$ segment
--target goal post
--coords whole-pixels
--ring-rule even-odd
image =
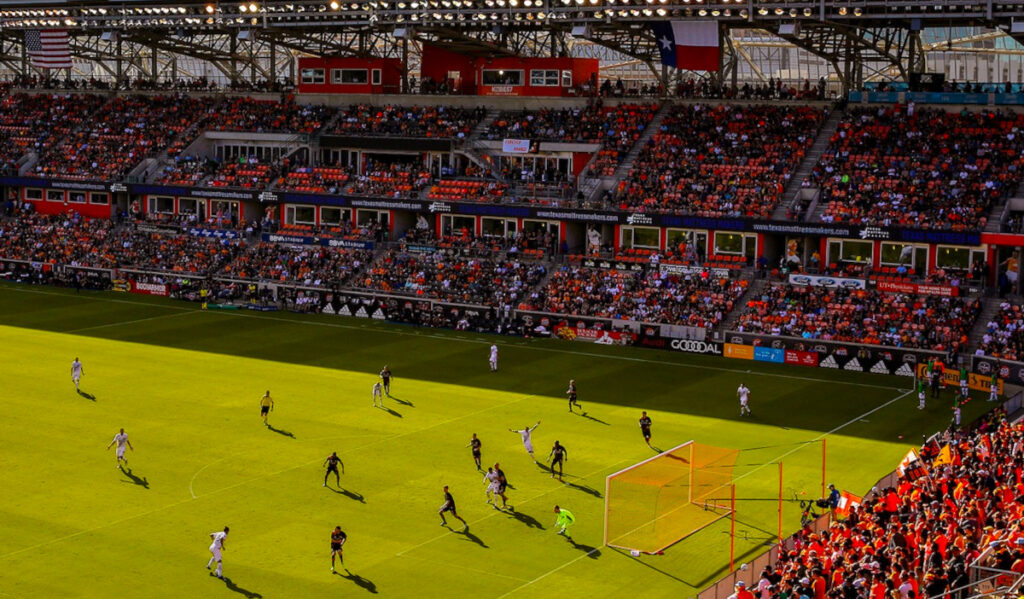
[[[690,441],[606,477],[604,528],[604,542],[606,546],[649,553],[657,553],[714,522],[734,512],[734,502],[730,499],[733,473],[739,450],[722,448]]]

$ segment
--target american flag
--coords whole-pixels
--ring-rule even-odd
[[[42,69],[49,69],[70,68],[72,64],[68,35],[66,30],[25,30],[24,39],[26,48],[33,66]]]

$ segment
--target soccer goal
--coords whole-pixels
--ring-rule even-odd
[[[733,513],[734,505],[732,484],[734,467],[740,450],[715,447],[690,441],[606,477],[604,545],[648,553],[657,553],[714,522]]]

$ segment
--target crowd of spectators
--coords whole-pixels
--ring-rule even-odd
[[[678,106],[664,120],[660,129],[641,151],[630,172],[609,195],[612,203],[621,210],[667,213],[683,213],[711,217],[739,217],[768,218],[780,200],[784,185],[811,145],[825,115],[824,111],[812,107],[781,105],[712,105],[690,104]]]
[[[341,135],[443,138],[465,138],[486,114],[486,109],[482,107],[472,108],[464,108],[445,106],[413,106],[407,107],[390,105],[381,107],[365,105],[353,105],[342,111],[329,133]]]
[[[0,259],[25,260],[46,264],[114,269],[137,269],[204,277],[219,277],[276,282],[317,287],[337,286],[372,260],[372,252],[366,250],[310,246],[297,247],[283,244],[251,243],[242,238],[230,241],[189,234],[183,230],[137,227],[104,219],[85,219],[74,213],[57,216],[27,214],[0,224]]]
[[[352,176],[352,169],[346,166],[321,166],[313,167],[296,165],[286,169],[278,179],[276,185],[279,189],[308,193],[328,193],[335,194],[339,192],[342,187]]]
[[[820,185],[826,206],[822,221],[949,230],[975,230],[984,228],[991,205],[1015,190],[1022,178],[1024,142],[1024,114],[989,110],[952,112],[929,108],[915,108],[912,103],[908,105],[850,109],[831,139],[830,145],[814,169],[811,180]]]
[[[482,202],[502,202],[505,198],[509,188],[508,184],[492,180],[476,179],[442,179],[430,188],[428,198],[432,200]]]
[[[417,194],[431,182],[431,176],[422,162],[400,163],[379,162],[367,159],[365,164],[363,173],[350,178],[344,189],[347,194],[355,195],[397,198],[410,198]]]
[[[999,305],[999,310],[986,325],[986,331],[979,345],[977,354],[1015,361],[1024,361],[1024,312],[1019,304],[1004,301]]]
[[[419,297],[492,306],[517,305],[530,289],[538,285],[547,272],[544,264],[523,262],[512,258],[506,259],[465,258],[440,251],[429,253],[415,253],[399,250],[391,250],[373,264],[355,285],[364,289],[413,295]]]
[[[97,112],[83,122],[81,126],[65,135],[60,143],[52,146],[41,157],[33,172],[39,176],[81,179],[98,179],[119,178],[145,158],[157,154],[166,148],[208,110],[212,103],[209,99],[189,97],[181,95],[153,96],[132,95],[114,97]]]
[[[103,78],[90,77],[86,78],[68,77],[43,77],[34,74],[14,76],[8,83],[18,88],[27,89],[92,90],[104,91],[113,90],[209,92],[220,91],[251,92],[273,92],[277,93],[293,90],[294,84],[290,78],[283,77],[275,81],[270,81],[265,79],[254,82],[244,81],[223,81],[219,82],[204,76],[191,78],[165,79],[154,80],[142,77],[134,78],[126,77],[119,81]]]
[[[955,431],[920,448],[920,459],[909,463],[895,486],[877,489],[873,497],[854,507],[847,517],[816,533],[809,526],[799,533],[791,550],[780,552],[776,561],[761,572],[759,580],[749,588],[738,584],[735,597],[773,599],[796,597],[839,599],[928,599],[942,596],[963,597],[976,595],[981,578],[990,587],[1010,585],[1024,570],[1024,534],[1019,476],[1024,442],[1024,424],[1009,422],[1001,410],[996,410],[972,432]],[[983,569],[973,578],[969,567],[977,560]],[[993,577],[993,569],[1008,573]]]
[[[324,126],[331,117],[332,111],[324,105],[296,104],[293,97],[289,96],[279,101],[259,100],[248,97],[230,98],[210,113],[208,128],[218,131],[242,131],[262,133],[297,133],[308,134],[316,132]]]
[[[567,265],[554,272],[545,289],[532,295],[532,309],[562,314],[620,319],[700,327],[712,327],[718,325],[746,290],[748,280],[715,277],[706,271],[683,274],[673,274],[653,268],[642,271],[593,268]]]
[[[870,290],[774,284],[766,288],[759,297],[749,301],[746,312],[742,314],[736,324],[737,330],[744,332],[911,348],[959,353],[966,346],[970,329],[980,311],[980,302],[959,297],[921,296],[899,293],[891,294]]]
[[[267,163],[254,156],[247,157],[243,156],[221,163],[205,184],[214,187],[232,187],[250,189],[262,189],[268,186],[276,176],[279,165]]]
[[[89,121],[93,113],[104,103],[105,99],[97,95],[15,94],[4,97],[0,106],[0,170],[13,171],[21,157],[30,152],[43,153],[73,130]]]
[[[605,107],[598,101],[585,107],[558,109],[544,109],[536,111],[504,111],[498,115],[483,135],[484,139],[495,140],[510,138],[555,142],[601,144],[604,150],[617,153],[608,155],[607,162],[616,163],[618,154],[628,151],[637,141],[657,110],[657,104],[622,104],[612,107]]]

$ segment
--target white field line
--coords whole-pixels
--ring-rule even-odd
[[[753,372],[748,369],[721,367],[683,363],[679,362],[552,348],[537,347],[517,341],[512,343],[522,349],[535,351],[583,356],[612,360],[671,366],[694,369],[745,374],[754,377],[767,377],[871,388],[900,390],[897,385],[884,385],[773,373]],[[251,314],[238,311],[207,312],[218,315],[260,319],[294,324],[356,330],[368,330],[365,325],[355,325],[267,316],[263,313]],[[374,327],[370,330],[383,334],[423,338],[434,338],[455,342],[490,345],[496,340],[480,340],[455,336],[413,332]],[[192,308],[187,308],[127,300],[118,300],[99,297],[86,297],[82,299],[149,306],[157,306],[175,310],[199,311]],[[70,297],[64,294],[35,290],[14,288],[8,290],[20,292]],[[502,343],[511,343],[507,339]]]
[[[190,311],[188,312],[178,312],[170,314],[166,314],[150,317],[124,321],[120,321],[111,323],[63,331],[67,334],[72,334],[87,331],[106,328],[139,323],[156,320],[172,318],[194,314],[194,312]]]
[[[818,441],[886,407],[905,397],[913,391],[907,391],[896,397],[851,420],[836,427],[829,431],[799,445],[795,448],[736,478],[735,480],[740,480],[781,459],[798,451],[807,445]],[[599,549],[595,549],[585,554],[577,557],[556,567],[525,583],[501,595],[498,599],[502,599],[549,576],[590,555]]]

